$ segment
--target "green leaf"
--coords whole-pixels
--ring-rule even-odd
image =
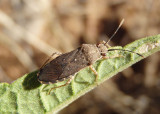
[[[79,97],[96,87],[96,86],[100,84],[114,75],[130,66],[144,58],[136,54],[128,52],[120,51],[116,51],[108,52],[106,56],[111,57],[118,55],[123,57],[101,60],[97,61],[93,66],[97,70],[98,74],[98,80],[99,81],[95,82],[95,76],[93,72],[88,68],[83,69],[77,73],[77,74],[70,84],[64,87],[58,88],[52,91],[50,95],[47,95],[48,90],[53,87],[56,86],[64,84],[67,80],[54,84],[48,85],[40,84],[37,80],[37,71],[27,74],[20,78],[15,81],[11,84],[4,83],[0,83],[0,113],[12,113],[27,114],[31,113],[34,114],[38,114],[52,112],[57,112],[62,109],[66,106],[68,105]],[[160,35],[156,35],[158,36],[154,36],[141,39],[129,44],[122,48],[123,47],[111,47],[114,48],[120,48],[134,51],[135,52],[139,53],[145,57],[146,57],[160,50]]]

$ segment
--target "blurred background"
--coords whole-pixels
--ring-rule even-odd
[[[114,32],[123,18],[126,20],[123,25],[110,43],[111,46],[116,46],[118,45],[123,46],[133,41],[147,36],[159,34],[160,32],[160,0],[0,0],[0,82],[6,82],[10,83],[26,73],[31,72],[39,68],[52,53],[57,51],[65,53],[78,47],[83,43],[96,43],[103,40],[107,41],[108,39]],[[66,108],[62,110],[59,114],[160,114],[160,61],[159,52],[145,59],[120,73],[77,100]]]

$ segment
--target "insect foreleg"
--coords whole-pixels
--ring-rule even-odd
[[[89,67],[93,72],[96,76],[95,81],[96,83],[98,79],[98,74],[94,67],[91,65]]]
[[[111,59],[119,57],[125,57],[121,55],[116,55],[114,56],[109,57],[105,56],[102,56],[102,59]]]

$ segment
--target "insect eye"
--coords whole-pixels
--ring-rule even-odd
[[[96,46],[99,47],[100,43],[97,43]]]
[[[106,56],[106,53],[101,53],[102,56]]]

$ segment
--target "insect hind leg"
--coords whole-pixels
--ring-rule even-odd
[[[71,84],[69,83],[73,80],[73,76],[71,76],[65,84],[55,87],[51,88],[48,93],[49,96],[51,92],[51,91],[57,88],[63,87],[69,84]]]

